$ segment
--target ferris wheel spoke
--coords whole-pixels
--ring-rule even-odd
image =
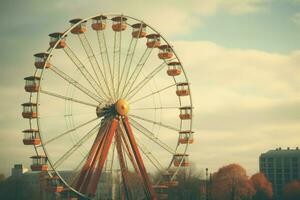
[[[125,191],[126,199],[132,199],[132,193],[129,182],[128,166],[125,160],[126,157],[125,156],[122,146],[122,142],[120,134],[120,129],[118,126],[117,132],[115,135],[116,148],[118,156],[119,163],[122,175],[123,187]]]
[[[149,123],[151,123],[155,125],[161,126],[162,127],[167,128],[174,131],[178,132],[181,130],[175,127],[173,127],[169,125],[163,124],[162,122],[158,122],[148,119],[135,115],[130,114],[129,116],[130,116],[132,120],[132,117],[138,119],[145,121]]]
[[[79,39],[85,51],[91,65],[94,73],[96,77],[101,90],[102,90],[104,95],[108,98],[111,97],[110,93],[106,79],[96,58],[92,48],[89,41],[88,40],[85,33],[81,34],[78,34]],[[96,69],[98,69],[101,79],[99,77],[98,73]],[[108,89],[106,90],[108,91],[104,91],[104,88]],[[103,83],[104,81],[104,85],[102,85]],[[105,93],[108,92],[109,94]],[[103,81],[103,82],[101,81],[102,79]]]
[[[132,37],[131,42],[130,42],[126,57],[125,62],[123,66],[122,72],[121,75],[118,86],[118,97],[122,96],[124,88],[126,85],[127,79],[130,71],[130,67],[132,63],[133,57],[134,56],[138,41],[139,38],[137,37]],[[119,92],[122,92],[120,95]],[[138,31],[141,31],[141,27],[140,30]],[[124,81],[123,79],[124,76]]]
[[[93,135],[98,131],[96,130],[100,127],[100,123],[99,123],[84,136],[75,144],[59,158],[53,165],[54,168],[56,168],[58,167],[68,158],[85,142]]]
[[[113,65],[112,69],[113,81],[113,90],[115,98],[117,98],[117,91],[116,91],[118,87],[119,74],[120,70],[121,52],[121,40],[122,36],[121,31],[116,31],[114,35],[114,42],[113,59]]]
[[[100,118],[97,117],[93,119],[83,123],[79,125],[78,126],[64,132],[55,137],[44,142],[43,145],[45,146],[50,143],[66,135],[75,131],[80,128],[89,124],[97,120],[98,119]]]
[[[175,154],[176,151],[170,147],[162,141],[157,137],[156,137],[154,133],[153,133],[145,127],[136,121],[134,119],[130,118],[132,126],[137,130],[154,142],[170,153],[173,154]]]
[[[106,38],[103,30],[98,30],[100,31],[96,31],[97,33],[98,44],[99,46],[102,63],[103,64],[104,78],[106,79],[107,85],[109,89],[110,95],[113,97],[111,98],[115,98],[113,95],[114,88],[113,83],[114,85],[113,79],[113,75],[111,67],[108,53],[107,49]]]
[[[144,108],[131,108],[131,110],[156,110],[171,109],[178,109],[178,107],[146,107]]]
[[[159,93],[164,91],[172,87],[176,86],[176,84],[171,84],[173,85],[170,85],[161,89],[158,90],[150,93],[151,94],[146,95],[135,100],[129,102],[131,105],[142,100],[152,96]]]
[[[136,139],[138,143],[138,147],[140,148],[142,152],[146,157],[153,165],[153,166],[159,170],[159,171],[163,169],[163,165],[159,162],[157,158],[154,157],[154,156],[147,148],[142,142],[137,139]]]
[[[137,94],[150,80],[166,66],[167,66],[167,63],[164,62],[157,67],[151,72],[141,81],[131,90],[129,91],[125,97],[128,97],[128,101],[129,100]]]
[[[76,67],[89,84],[101,98],[103,100],[104,100],[104,96],[102,96],[103,92],[102,89],[91,74],[89,72],[86,68],[84,64],[81,62],[72,49],[68,46],[67,45],[64,49],[64,51]]]
[[[50,69],[59,76],[70,84],[74,86],[81,91],[97,102],[99,102],[101,99],[101,97],[95,94],[72,78],[62,71],[56,67],[54,66],[53,65]]]
[[[116,92],[117,92],[117,98],[119,98],[119,92],[121,91],[119,91],[121,87],[120,85],[122,82],[124,71],[124,70],[128,71],[130,69],[125,69],[126,66],[128,68],[130,66],[128,59],[131,59],[128,57],[132,57],[134,52],[135,51],[131,48],[135,46],[133,44],[135,40],[136,39],[132,37],[130,41],[129,46],[127,50],[127,54],[126,55],[124,64],[122,70],[120,66],[120,75],[118,76]],[[128,64],[128,67],[127,66]]]
[[[74,185],[76,181],[79,177],[80,173],[80,168],[82,167],[86,160],[89,154],[90,153],[86,153],[86,154],[79,163],[74,169],[73,171],[77,174],[74,174],[74,175],[71,180],[70,182],[69,180],[70,185],[74,186]]]
[[[128,73],[125,79],[124,88],[122,90],[121,96],[123,96],[123,94],[127,94],[127,92],[131,90],[138,77],[142,70],[145,65],[145,64],[150,56],[151,52],[152,52],[153,48],[146,48],[146,49],[143,54],[138,63],[131,74],[128,80]]]
[[[41,89],[40,92],[44,94],[46,94],[50,96],[59,98],[65,100],[74,102],[85,105],[93,107],[97,107],[98,105],[86,102],[70,97],[54,93],[55,92],[52,92]]]

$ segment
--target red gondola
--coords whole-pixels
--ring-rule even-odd
[[[127,18],[122,16],[118,16],[116,17],[115,17],[111,19],[113,22],[112,29],[117,32],[123,31],[126,30],[127,26],[126,22],[127,20]]]
[[[168,59],[172,58],[174,54],[173,53],[172,48],[168,45],[162,45],[159,47],[160,51],[158,54],[158,57],[161,59]]]
[[[168,67],[167,74],[170,76],[176,76],[180,75],[182,71],[181,70],[181,66],[180,62],[170,62],[169,64],[168,62]]]
[[[92,29],[97,31],[102,30],[104,30],[106,27],[106,21],[107,17],[102,15],[95,17],[92,19]]]
[[[63,34],[64,33],[58,32],[53,33],[49,34],[50,40],[49,44],[52,49],[58,41],[57,47],[56,45],[56,49],[60,49],[65,47],[66,45],[66,36],[62,38]]]
[[[48,60],[47,64],[46,61],[49,55],[49,53],[45,52],[40,53],[34,54],[35,59],[35,63],[34,64],[37,69],[43,69],[45,65],[45,68],[50,68],[51,66],[51,64]]]
[[[38,92],[40,86],[39,82],[40,84],[40,77],[34,76],[28,76],[30,77],[25,77],[24,80],[26,81],[25,86],[24,88],[26,92]]]
[[[29,118],[27,119],[37,118],[38,115],[37,110],[37,104],[35,103],[28,102],[30,103],[24,103],[22,104],[23,108],[23,110],[22,114],[23,118]]]
[[[41,142],[39,135],[39,131],[36,129],[28,129],[23,131],[24,135],[23,144],[26,145],[39,145]]]
[[[132,37],[137,38],[142,38],[146,36],[147,35],[146,30],[146,24],[140,23],[136,23],[138,24],[133,24],[132,27],[133,28]]]
[[[146,36],[147,40],[147,43],[146,44],[148,48],[156,48],[160,47],[161,44],[160,39],[160,35],[158,34],[150,34]]]
[[[73,19],[69,21],[71,25],[72,26],[78,23],[80,24],[76,25],[71,31],[71,33],[76,34],[81,34],[86,32],[87,30],[86,25],[86,21],[84,21],[80,23],[78,22],[82,21],[82,19],[78,18],[74,19]]]
[[[42,155],[37,155],[39,156],[33,156],[29,158],[32,158],[33,164],[32,162],[31,169],[33,171],[47,171],[48,169],[47,161],[47,157]]]
[[[179,166],[183,167],[187,167],[191,165],[190,164],[188,160],[188,154],[175,154],[174,157],[174,166],[179,167]]]

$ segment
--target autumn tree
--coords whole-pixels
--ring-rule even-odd
[[[256,191],[255,196],[254,194],[253,200],[266,200],[271,199],[273,195],[272,184],[271,184],[263,173],[257,173],[252,176],[250,180],[251,180],[253,186]]]
[[[211,185],[212,199],[215,200],[244,200],[251,199],[255,192],[255,190],[248,177],[244,168],[237,164],[231,164],[221,168],[216,172],[212,175],[212,181]]]
[[[289,183],[284,187],[283,192],[283,194],[284,200],[299,200],[300,198],[300,182],[298,181],[293,181]]]

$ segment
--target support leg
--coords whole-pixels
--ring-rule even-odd
[[[123,188],[124,188],[126,199],[131,200],[129,199],[133,199],[132,196],[132,192],[130,188],[130,185],[128,175],[128,170],[126,166],[124,157],[123,155],[122,144],[120,127],[119,127],[117,132],[115,136],[116,143],[116,147],[118,154],[119,161],[122,175]]]
[[[83,193],[86,193],[87,188],[93,175],[95,168],[96,170],[96,165],[98,161],[100,155],[103,149],[104,144],[106,140],[107,134],[106,134],[108,130],[109,129],[111,124],[108,121],[100,134],[101,135],[98,147],[95,155],[89,168],[88,167],[88,172],[86,178],[85,178],[80,191]]]
[[[147,199],[152,200],[157,200],[156,195],[153,189],[145,167],[140,153],[136,142],[127,116],[125,116],[123,120],[122,118],[122,121],[124,125],[125,130],[129,139],[130,144],[134,154],[136,160],[141,174],[143,179],[143,184],[144,182],[146,189],[147,187],[147,194],[146,192]]]
[[[104,134],[103,133],[103,129],[105,128],[106,124],[104,121],[101,126],[94,142],[90,151],[87,159],[82,169],[78,179],[77,180],[75,184],[75,189],[76,187],[79,191],[85,178],[87,173],[88,172],[91,165],[94,160],[97,149],[98,149],[102,139],[103,139]]]
[[[95,196],[95,194],[97,189],[98,181],[99,183],[101,173],[109,151],[109,149],[111,145],[113,137],[117,128],[119,122],[118,119],[114,118],[112,121],[110,128],[106,134],[106,139],[104,143],[103,149],[99,157],[97,157],[97,162],[98,160],[97,166],[94,171],[94,173],[88,188],[87,189],[87,193],[91,195],[91,196]]]

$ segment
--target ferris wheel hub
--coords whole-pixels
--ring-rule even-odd
[[[123,116],[127,114],[129,110],[129,105],[127,101],[123,99],[119,99],[115,104],[115,109],[118,114]]]

